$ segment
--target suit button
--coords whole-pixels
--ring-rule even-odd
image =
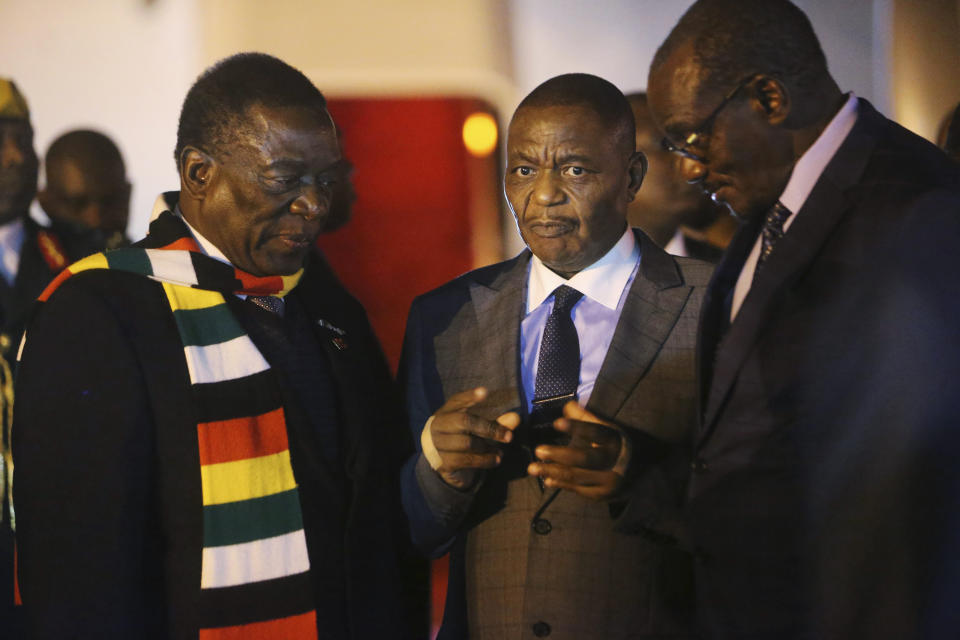
[[[538,621],[532,627],[534,635],[537,637],[545,637],[551,634],[551,628],[549,624],[542,621]]]
[[[691,469],[696,473],[701,473],[705,472],[710,468],[707,462],[701,458],[697,458],[691,462]]]
[[[532,528],[534,532],[540,535],[545,535],[549,534],[552,530],[552,525],[547,519],[541,518],[536,518],[532,523]]]

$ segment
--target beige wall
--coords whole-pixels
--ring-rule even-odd
[[[960,101],[960,2],[953,0],[894,0],[891,45],[891,89],[894,119],[915,132],[933,141],[940,123],[948,111]]]
[[[79,2],[68,0],[0,0],[0,75],[13,77],[30,104],[37,151],[42,154],[55,137],[67,130],[86,126],[101,130],[115,140],[123,153],[133,188],[131,235],[143,236],[151,204],[159,191],[175,188],[178,183],[173,155],[180,102],[200,68],[195,29],[194,0],[95,0]]]
[[[464,95],[483,98],[498,108],[505,121],[522,95],[549,76],[574,70],[596,73],[631,91],[645,87],[647,67],[654,51],[689,2],[683,0],[427,0],[91,0],[0,0],[0,74],[15,77],[33,108],[38,148],[41,152],[58,133],[77,126],[94,126],[116,138],[127,160],[134,191],[131,232],[135,237],[145,232],[150,205],[157,192],[177,186],[171,155],[180,103],[194,78],[212,61],[236,51],[256,49],[277,55],[300,67],[330,96],[418,95]],[[956,0],[799,0],[820,35],[839,81],[929,136],[950,101],[957,102]],[[882,41],[890,26],[877,6],[897,7],[898,27],[888,48]],[[896,64],[895,109],[886,109],[888,60]]]
[[[282,2],[263,2],[259,0],[205,0],[200,3],[199,27],[203,37],[203,58],[208,63],[241,50],[260,50],[274,54],[303,70],[326,94],[344,96],[435,94],[482,96],[503,110],[511,109],[516,94],[512,82],[511,51],[506,32],[506,0],[406,0],[400,3],[382,0],[354,0],[344,1],[286,0]]]

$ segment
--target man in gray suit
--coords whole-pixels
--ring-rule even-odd
[[[434,556],[451,551],[450,578],[441,638],[592,638],[687,637],[688,631],[687,559],[665,531],[682,490],[686,440],[695,417],[694,342],[702,292],[711,270],[706,263],[670,256],[626,222],[627,207],[642,183],[646,159],[635,151],[633,117],[624,95],[606,80],[585,74],[570,74],[547,80],[522,101],[509,124],[505,192],[528,250],[510,260],[474,271],[416,299],[411,309],[401,367],[412,429],[422,447],[403,470],[403,496],[415,543]],[[613,531],[624,511],[641,516],[631,535]]]

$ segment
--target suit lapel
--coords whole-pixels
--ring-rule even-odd
[[[526,409],[520,382],[520,326],[523,318],[526,284],[530,253],[525,250],[509,268],[501,272],[488,282],[480,281],[471,282],[469,290],[472,304],[474,331],[455,331],[460,342],[457,353],[474,354],[473,358],[465,357],[451,366],[461,369],[462,380],[470,382],[470,386],[483,383],[490,390],[489,405],[482,413],[490,420],[509,410],[517,410],[525,417]],[[530,501],[539,502],[543,495],[535,478],[525,476],[525,468],[530,461],[518,447],[507,447],[502,465],[490,473],[496,481],[486,483],[474,507],[474,516],[481,520],[502,508],[506,501],[508,491],[519,491]],[[444,389],[444,394],[448,397],[453,389]],[[454,339],[454,336],[441,336],[437,339]]]
[[[861,176],[875,144],[872,132],[879,115],[862,99],[859,116],[854,128],[826,168],[787,232],[779,242],[752,286],[734,321],[718,346],[706,407],[701,440],[707,437],[746,357],[755,343],[769,316],[778,304],[782,292],[797,281],[829,238],[850,205],[845,193]],[[711,315],[711,332],[716,330],[719,320]],[[714,310],[722,301],[714,299],[709,302]],[[710,348],[704,340],[703,350]],[[739,273],[737,268],[734,282]]]
[[[692,287],[684,285],[682,277],[674,260],[642,233],[634,231],[641,246],[641,264],[629,291],[618,323],[587,406],[602,417],[613,419],[652,363],[673,328],[689,297]]]
[[[729,324],[729,300],[740,272],[755,242],[762,220],[756,219],[740,227],[712,277],[704,297],[701,315],[699,338],[697,345],[698,380],[700,409],[698,415],[702,415],[706,407],[707,393],[711,386],[718,346]]]
[[[335,384],[341,416],[341,424],[350,427],[340,429],[343,467],[351,478],[355,477],[358,460],[362,455],[362,443],[367,439],[361,428],[369,423],[365,418],[361,398],[362,394],[355,391],[362,389],[365,381],[351,366],[350,342],[352,338],[347,318],[340,316],[335,308],[327,308],[330,296],[329,292],[325,295],[326,279],[336,279],[328,265],[310,260],[304,277],[291,294],[296,295],[305,310],[317,341],[328,362]],[[332,490],[336,487],[329,466],[316,457],[314,463],[315,471]]]
[[[459,365],[466,368],[467,379],[486,385],[490,391],[493,410],[498,414],[503,411],[521,408],[521,399],[519,375],[519,357],[520,325],[523,315],[525,284],[529,254],[525,251],[509,269],[499,274],[490,283],[472,282],[469,290],[474,312],[475,331],[462,334],[461,339],[470,342],[462,345],[461,354],[475,354],[475,358],[464,358]]]

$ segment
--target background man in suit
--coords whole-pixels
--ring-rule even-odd
[[[698,621],[705,637],[905,638],[955,635],[960,570],[956,552],[960,474],[953,455],[958,445],[959,306],[954,255],[960,236],[960,179],[941,151],[881,116],[866,100],[842,93],[828,72],[825,57],[805,15],[786,0],[701,0],[688,10],[659,49],[651,66],[648,90],[652,115],[683,162],[684,175],[745,220],[713,278],[705,302],[699,350],[702,414],[686,505],[695,548]]]
[[[679,488],[654,471],[667,444],[686,440],[694,414],[694,335],[701,290],[711,269],[705,263],[671,257],[626,223],[626,208],[642,182],[645,160],[635,151],[633,117],[620,90],[597,76],[570,74],[547,80],[521,102],[509,126],[505,192],[528,250],[505,262],[471,272],[415,300],[409,316],[402,367],[412,428],[423,449],[404,467],[403,496],[416,543],[428,553],[452,552],[442,638],[570,638],[683,637],[689,627],[681,592],[683,557],[647,538],[615,533],[612,513],[620,513],[625,489],[651,481],[650,494],[636,490],[638,509],[654,522],[657,506],[677,500]],[[554,423],[566,438],[558,438],[550,424],[571,397],[615,428],[579,421],[589,415],[567,404],[565,418]],[[625,455],[623,443],[632,443],[632,455]]]
[[[628,222],[633,226],[639,227],[655,242],[670,254],[692,257],[714,263],[718,262],[738,225],[724,209],[716,204],[696,185],[689,184],[680,174],[680,159],[663,148],[661,133],[651,118],[645,92],[627,95],[636,123],[636,146],[647,158],[648,168],[643,187],[628,207]]]
[[[44,162],[46,186],[37,193],[37,200],[55,226],[60,225],[78,234],[86,234],[98,248],[116,248],[130,243],[125,234],[128,220],[131,186],[127,179],[124,161],[115,143],[103,133],[90,130],[74,130],[59,136],[48,148]]]
[[[321,94],[299,70],[265,54],[237,54],[208,69],[191,88],[182,108],[175,155],[181,181],[179,204],[153,221],[149,235],[134,247],[94,256],[74,265],[44,295],[22,353],[14,434],[20,587],[34,637],[169,638],[173,637],[404,638],[394,526],[401,516],[395,478],[406,455],[397,435],[391,380],[361,306],[315,260],[312,247],[327,214],[340,156],[333,124]]]

